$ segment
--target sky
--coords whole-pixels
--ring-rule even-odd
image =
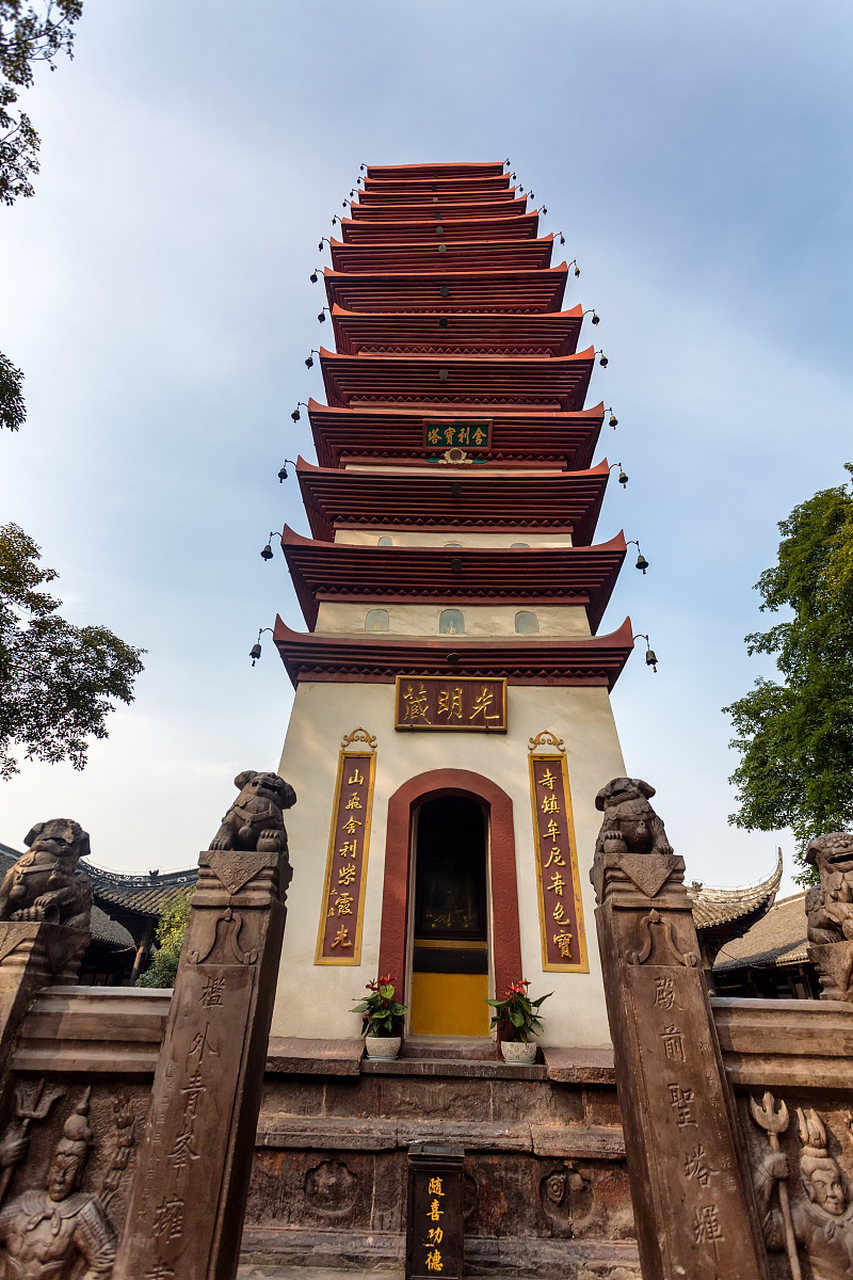
[[[608,354],[586,401],[614,407],[620,426],[603,428],[598,456],[623,463],[630,485],[611,485],[596,536],[638,538],[651,569],[642,576],[628,560],[599,633],[615,630],[629,612],[636,632],[647,632],[661,662],[655,676],[637,650],[612,694],[627,770],[657,787],[656,806],[691,878],[715,885],[748,884],[772,871],[777,843],[793,869],[791,833],[750,833],[733,828],[731,725],[721,709],[773,670],[771,659],[747,656],[743,635],[770,623],[752,586],[775,558],[778,521],[818,489],[843,483],[853,451],[851,129],[853,17],[847,2],[628,0],[477,0],[295,4],[274,0],[86,0],[72,61],[40,74],[24,104],[43,140],[35,197],[0,211],[0,348],[26,372],[27,424],[0,440],[0,519],[18,521],[41,546],[70,621],[102,624],[147,652],[134,703],[109,717],[109,739],[92,744],[86,770],[28,762],[0,791],[0,840],[17,848],[35,820],[73,815],[90,831],[94,863],[121,871],[192,866],[231,801],[237,771],[277,767],[293,692],[268,633],[254,669],[247,651],[276,614],[305,629],[281,556],[267,565],[258,551],[283,523],[308,533],[295,482],[276,479],[283,458],[315,457],[306,420],[290,422],[296,401],[323,397],[319,366],[306,370],[303,359],[331,335],[315,318],[324,298],[307,277],[330,258],[316,249],[365,163],[511,159],[519,181],[549,208],[542,231],[562,232],[583,273],[567,290],[566,306],[596,307],[602,324],[584,335]]]

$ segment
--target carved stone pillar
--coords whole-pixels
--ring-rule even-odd
[[[90,940],[89,931],[43,921],[21,922],[4,920],[0,925],[0,1080],[4,1075],[20,1023],[37,991],[48,984],[76,982],[80,961]]]
[[[200,869],[166,1031],[154,1081],[148,1117],[114,1274],[123,1277],[153,1277],[157,1280],[229,1280],[236,1273],[286,911],[283,898],[292,875],[286,853],[212,850],[200,854]]]
[[[592,875],[598,902],[596,918],[641,1263],[644,1280],[717,1280],[720,1275],[752,1280],[767,1276],[766,1261],[735,1111],[726,1080],[703,972],[690,902],[683,884],[684,860],[673,853],[628,853],[624,842],[610,837],[597,855]]]

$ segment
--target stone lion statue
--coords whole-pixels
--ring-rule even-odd
[[[806,895],[807,933],[809,943],[822,944],[853,940],[853,833],[836,832],[815,837],[807,847],[806,862],[816,867],[820,875],[820,886],[813,886]]]
[[[283,818],[283,811],[293,806],[297,798],[293,787],[275,773],[247,770],[237,775],[234,782],[240,793],[222,820],[221,826],[209,846],[211,850],[233,850],[267,852],[281,852],[287,850],[287,838]]]
[[[595,855],[598,859],[604,854],[606,845],[621,842],[629,853],[646,854],[672,854],[673,850],[667,839],[663,822],[648,802],[655,793],[655,788],[641,779],[623,777],[613,779],[597,793],[595,805],[604,815],[595,848]]]
[[[44,921],[82,930],[89,930],[93,895],[90,879],[77,869],[79,859],[90,855],[89,836],[77,822],[67,819],[56,819],[36,824],[24,839],[28,849],[7,872],[0,885],[0,921]]]

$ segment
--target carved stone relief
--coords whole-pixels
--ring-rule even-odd
[[[807,932],[810,945],[809,956],[819,971],[823,999],[853,1001],[853,834],[838,832],[819,836],[810,842],[806,854],[806,861],[817,868],[820,875],[820,885],[811,888],[806,896]]]
[[[282,813],[296,803],[295,790],[275,773],[247,770],[237,775],[234,782],[240,793],[224,817],[217,833],[210,844],[210,850],[235,850],[265,852],[287,852],[287,840]]]
[[[129,1161],[135,1137],[135,1114],[132,1100],[122,1091],[112,1097],[113,1132],[103,1145],[110,1149],[99,1192],[80,1189],[96,1138],[90,1112],[92,1090],[90,1086],[80,1094],[62,1126],[62,1134],[36,1187],[21,1192],[0,1208],[0,1275],[34,1280],[74,1280],[85,1273],[86,1280],[110,1280],[116,1255],[117,1233],[108,1211]],[[16,1086],[13,1116],[0,1142],[0,1202],[6,1196],[13,1174],[26,1158],[30,1142],[30,1125],[46,1120],[54,1104],[65,1095],[65,1087],[48,1086],[43,1079],[34,1085],[21,1082]]]
[[[355,1201],[357,1185],[357,1178],[342,1161],[326,1159],[308,1171],[305,1177],[305,1203],[316,1212],[328,1216],[342,1216],[350,1212]]]
[[[550,1225],[553,1237],[569,1238],[574,1235],[576,1225],[582,1225],[589,1216],[592,1203],[591,1185],[583,1178],[572,1162],[567,1162],[554,1169],[540,1179],[539,1196],[542,1209]]]
[[[752,1120],[752,1154],[755,1193],[766,1244],[772,1255],[784,1255],[792,1280],[801,1280],[804,1274],[819,1280],[850,1280],[853,1275],[853,1201],[850,1178],[853,1117],[848,1109],[820,1114],[810,1106],[790,1106],[766,1092],[761,1100],[749,1098],[749,1110]]]
[[[78,859],[90,855],[89,836],[76,822],[68,819],[55,819],[36,824],[25,838],[28,851],[19,858],[6,874],[0,884],[0,921],[27,922],[47,922],[78,930],[89,930],[93,895],[90,879],[77,869]],[[7,940],[7,952],[12,949]]]

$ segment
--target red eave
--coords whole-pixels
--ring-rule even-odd
[[[609,542],[589,547],[472,548],[386,546],[323,542],[304,538],[285,525],[281,543],[306,622],[313,630],[320,601],[384,603],[439,599],[449,605],[499,603],[531,606],[553,604],[585,606],[591,631],[596,631],[625,556],[626,544],[622,532]]]
[[[345,355],[422,354],[449,355],[555,357],[575,354],[583,318],[583,307],[579,304],[569,311],[529,315],[471,315],[441,316],[403,313],[368,313],[347,311],[336,305],[331,309],[337,352]]]
[[[327,406],[309,398],[308,412],[319,463],[322,468],[335,468],[347,462],[389,464],[400,462],[425,466],[428,456],[437,456],[442,450],[426,449],[424,442],[424,424],[435,418],[447,420],[447,413],[372,408],[360,410]],[[534,411],[492,414],[492,447],[486,458],[489,464],[555,465],[577,471],[589,469],[604,417],[603,403],[577,413],[538,413]],[[474,415],[454,413],[452,419],[463,421]],[[462,467],[463,476],[470,467]]]
[[[457,312],[522,314],[560,311],[569,272],[566,263],[544,270],[489,270],[487,266],[480,270],[454,274],[436,261],[430,269],[402,274],[386,273],[375,270],[349,274],[325,269],[324,280],[328,302],[354,312],[418,312],[452,314]]]
[[[359,246],[343,244],[333,238],[330,242],[333,270],[345,273],[409,274],[440,270],[449,274],[474,271],[541,270],[550,267],[553,245],[553,235],[538,239],[521,241],[443,242],[439,244],[384,245]]]
[[[510,174],[504,172],[504,164],[495,162],[463,162],[459,163],[427,163],[407,165],[377,166],[368,166],[365,175],[365,184],[390,185],[395,183],[476,181],[509,182]]]
[[[338,355],[321,348],[320,357],[326,394],[330,404],[355,407],[386,406],[420,406],[433,409],[453,407],[488,413],[497,409],[575,411],[582,409],[594,365],[594,350],[591,346],[585,352],[563,357],[486,357],[439,355],[398,356]]]
[[[633,649],[633,632],[630,617],[613,634],[580,640],[547,639],[539,636],[508,638],[504,640],[471,640],[459,636],[428,639],[367,633],[363,638],[293,632],[277,616],[273,638],[294,686],[302,682],[393,683],[397,675],[414,675],[435,677],[470,676],[485,678],[507,677],[509,685],[562,686],[603,686],[611,690]]]
[[[521,532],[571,531],[574,545],[590,545],[609,476],[607,460],[584,472],[517,473],[498,475],[485,467],[469,467],[463,475],[457,467],[444,474],[343,470],[317,468],[299,457],[296,470],[313,537],[332,542],[335,528],[413,529],[442,527]]]
[[[475,219],[448,218],[429,214],[426,209],[416,218],[395,221],[369,222],[344,218],[339,222],[344,245],[359,245],[364,247],[393,246],[413,243],[435,245],[451,241],[471,243],[477,241],[503,242],[536,239],[538,231],[538,212],[507,218],[480,217]]]
[[[425,197],[420,202],[405,196],[399,196],[399,202],[386,200],[370,202],[360,202],[350,204],[350,218],[360,223],[374,223],[417,220],[433,216],[438,210],[452,219],[475,218],[504,219],[526,214],[527,208],[527,195],[517,197],[512,189],[480,197],[459,194],[446,197]]]

